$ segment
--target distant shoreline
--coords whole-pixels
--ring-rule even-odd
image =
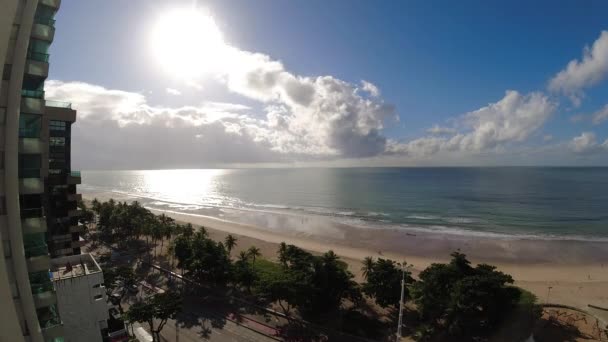
[[[248,224],[231,222],[218,218],[154,209],[150,210],[157,214],[165,213],[178,221],[206,227],[212,238],[222,241],[227,234],[232,234],[238,237],[239,244],[235,251],[254,245],[260,248],[265,257],[275,259],[279,242],[297,245],[314,253],[322,253],[331,249],[345,261],[358,280],[362,280],[360,272],[361,260],[367,256],[378,258],[386,258],[398,261],[404,260],[413,266],[412,270],[415,275],[432,263],[448,261],[450,252],[460,249],[474,263],[488,263],[513,276],[517,285],[527,289],[536,294],[541,302],[545,301],[548,287],[551,286],[551,302],[585,308],[590,304],[601,306],[608,306],[608,299],[605,295],[605,291],[608,287],[608,243],[600,242],[555,241],[537,240],[502,240],[498,239],[443,236],[435,233],[433,237],[422,234],[404,236],[402,232],[387,232],[375,230],[352,229],[336,230],[342,235],[324,236],[317,236],[301,232],[279,232]],[[85,201],[91,201],[95,197],[84,194]],[[110,198],[97,196],[100,201],[106,201]],[[124,198],[114,198],[118,201],[131,201]]]

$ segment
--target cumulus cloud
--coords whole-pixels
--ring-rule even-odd
[[[441,135],[452,134],[456,133],[456,128],[444,127],[438,125],[434,125],[434,126],[428,129],[427,128],[427,133],[437,135]]]
[[[522,142],[539,129],[555,111],[556,105],[545,94],[535,92],[524,95],[510,89],[501,100],[490,104],[475,111],[464,114],[457,120],[467,129],[462,132],[446,137],[424,137],[405,143],[389,142],[388,153],[401,153],[411,155],[426,156],[442,151],[452,151],[481,152],[497,148],[504,144]]]
[[[235,163],[278,162],[290,161],[287,157],[278,152],[275,147],[275,139],[264,121],[253,118],[248,114],[249,107],[238,104],[215,102],[207,102],[197,106],[187,106],[172,108],[149,105],[144,94],[115,90],[80,82],[65,82],[49,80],[45,85],[46,97],[50,99],[69,100],[78,112],[77,122],[73,127],[73,159],[78,165],[88,168],[146,168],[195,167]]]
[[[379,88],[375,85],[367,81],[363,80],[361,81],[362,87],[362,89],[370,94],[371,96],[376,97],[380,96],[380,92]]]
[[[604,107],[592,114],[592,120],[593,124],[597,125],[607,120],[608,120],[608,104],[604,106]]]
[[[230,66],[222,76],[229,90],[267,104],[267,117],[273,128],[281,130],[282,140],[290,148],[302,149],[302,153],[313,153],[338,157],[364,157],[377,155],[385,151],[386,139],[381,133],[385,121],[397,119],[394,106],[385,103],[379,96],[380,92],[376,86],[366,81],[361,81],[361,86],[329,76],[305,77],[288,72],[281,62],[273,59],[266,55],[229,48],[226,54],[231,61]]]
[[[602,31],[600,35],[591,47],[586,46],[584,49],[582,59],[580,60],[575,59],[569,62],[567,66],[553,77],[549,82],[549,90],[569,96],[575,106],[580,105],[581,99],[584,94],[582,89],[595,85],[604,79],[608,73],[608,31]]]
[[[166,92],[169,94],[174,95],[181,95],[181,92],[179,90],[171,88],[166,88]]]
[[[583,132],[580,136],[574,137],[570,143],[571,148],[575,153],[584,154],[591,154],[599,152],[608,149],[608,138],[602,145],[598,144],[596,136],[593,132]]]

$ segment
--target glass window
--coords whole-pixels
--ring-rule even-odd
[[[49,128],[50,130],[54,130],[65,131],[66,129],[66,122],[64,121],[51,120],[49,124]]]
[[[47,307],[41,308],[36,310],[40,326],[44,330],[58,325],[62,323],[61,322],[57,308],[55,303]]]
[[[19,154],[19,178],[40,178],[41,158],[40,154]]]
[[[35,272],[29,273],[29,277],[32,294],[37,294],[53,290],[53,285],[50,278],[50,273],[47,271],[41,271],[39,272]]]
[[[26,258],[34,257],[38,256],[47,255],[48,251],[46,240],[46,233],[36,233],[32,234],[23,234],[23,241],[25,253]]]
[[[50,146],[65,146],[65,137],[50,137],[49,142]]]
[[[31,114],[27,114],[21,113],[19,117],[19,137],[30,138],[36,138],[40,137],[41,125],[41,115]]]

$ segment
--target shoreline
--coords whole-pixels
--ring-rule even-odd
[[[549,302],[575,306],[586,309],[588,303],[604,307],[608,305],[608,243],[552,240],[508,240],[474,237],[456,237],[452,235],[426,234],[406,235],[405,240],[403,232],[371,230],[343,227],[328,227],[336,230],[322,236],[310,232],[269,229],[251,224],[238,223],[215,217],[148,208],[156,214],[164,213],[177,221],[205,227],[213,239],[222,241],[227,234],[235,234],[239,241],[234,253],[253,245],[260,248],[264,257],[275,260],[278,244],[284,241],[315,253],[323,253],[331,249],[347,263],[356,280],[361,281],[361,260],[367,256],[386,258],[398,261],[404,260],[413,265],[412,271],[414,275],[434,262],[445,262],[449,260],[449,254],[457,249],[466,254],[473,264],[486,263],[494,265],[500,270],[513,276],[515,284],[532,292],[544,303],[550,294]],[[93,196],[83,195],[85,201],[91,200]],[[108,200],[102,196],[97,196],[101,200]]]

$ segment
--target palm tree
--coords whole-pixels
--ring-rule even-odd
[[[208,237],[208,233],[205,227],[203,226],[202,225],[199,229],[200,234],[204,237],[206,238]]]
[[[231,251],[237,244],[237,239],[232,235],[230,234],[226,236],[225,241],[225,246],[230,256],[231,253]]]
[[[252,246],[248,249],[247,253],[252,259],[252,263],[254,264],[257,256],[258,257],[261,256],[261,252],[260,249],[254,246]]]
[[[366,257],[365,257],[362,263],[363,265],[361,269],[363,277],[367,280],[368,277],[371,273],[373,269],[375,263],[372,257],[370,256]]]
[[[248,261],[249,257],[248,253],[246,251],[242,251],[239,253],[238,260],[239,261],[244,262]]]
[[[191,223],[188,223],[184,226],[182,226],[182,234],[187,237],[191,237],[194,233],[194,228]]]
[[[287,267],[288,257],[287,253],[288,247],[286,243],[281,241],[278,252],[278,257],[279,261],[283,266],[285,268]]]
[[[157,221],[153,223],[152,230],[152,235],[154,246],[154,259],[156,259],[157,253],[157,241],[163,237],[164,235],[164,228],[161,222]]]
[[[92,209],[96,214],[99,214],[101,209],[101,204],[98,200],[97,198],[94,198],[91,203]]]

